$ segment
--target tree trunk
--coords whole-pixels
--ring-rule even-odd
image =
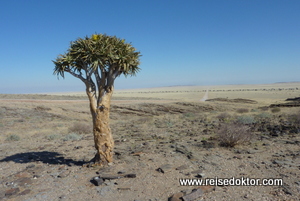
[[[93,122],[93,130],[95,146],[97,152],[95,156],[92,160],[91,163],[92,161],[96,165],[104,166],[113,161],[113,153],[114,143],[109,123],[110,102],[112,94],[112,89],[111,91],[107,93],[104,95],[94,111],[95,111],[94,116],[92,112]]]

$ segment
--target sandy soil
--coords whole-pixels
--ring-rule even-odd
[[[287,98],[300,96],[300,86],[293,84],[267,86],[228,86],[222,89],[210,89],[209,98],[245,98],[257,101],[257,103],[211,101],[199,102],[207,89],[177,88],[170,88],[166,90],[154,89],[155,93],[150,91],[116,91],[111,111],[111,126],[115,141],[115,162],[105,169],[96,167],[88,168],[81,166],[95,155],[88,102],[84,100],[66,100],[74,97],[57,100],[53,96],[30,99],[30,96],[2,96],[0,102],[0,200],[113,200],[144,201],[167,200],[176,193],[191,194],[193,189],[199,189],[199,186],[180,186],[179,179],[236,178],[274,178],[283,179],[283,185],[267,186],[230,186],[222,185],[201,187],[203,194],[193,200],[299,200],[300,188],[300,135],[298,127],[293,126],[289,116],[300,113],[298,108],[281,108],[277,113],[266,107],[273,103],[281,103]],[[251,141],[231,147],[221,146],[217,135],[221,125],[225,123],[219,116],[225,113],[231,116],[227,122],[238,120],[240,116],[255,117],[255,122],[248,124],[244,122],[251,130]],[[135,178],[106,179],[103,184],[96,186],[91,180],[95,177],[119,177],[128,174],[136,174]],[[240,113],[238,109],[247,109],[246,113]],[[82,125],[76,130],[74,125]],[[86,131],[80,134],[80,128]]]

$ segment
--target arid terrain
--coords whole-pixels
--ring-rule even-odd
[[[140,201],[188,200],[299,200],[300,190],[300,106],[300,83],[279,83],[270,85],[239,85],[200,87],[194,86],[125,90],[117,90],[114,94],[111,109],[111,127],[115,141],[114,162],[105,168],[93,167],[83,167],[95,154],[92,130],[92,125],[87,98],[83,92],[71,93],[16,95],[0,93],[0,200],[24,200],[28,201],[43,200],[69,200]],[[232,186],[228,185],[206,186],[181,186],[178,179],[202,179],[221,178],[282,179],[283,185],[265,186]],[[96,185],[94,177],[104,178],[104,183]],[[205,102],[200,101],[208,88],[208,98]]]

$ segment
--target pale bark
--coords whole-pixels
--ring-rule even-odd
[[[97,103],[96,97],[91,93],[87,92],[88,95],[90,100],[90,107],[93,119],[93,130],[95,146],[97,152],[95,156],[92,160],[95,164],[95,165],[99,165],[104,166],[113,161],[113,154],[114,142],[111,131],[109,123],[110,104],[111,98],[113,92],[113,88],[112,88],[106,92],[101,98],[101,101]]]
[[[109,123],[110,104],[113,91],[113,87],[114,81],[118,72],[116,68],[111,68],[107,74],[105,71],[95,71],[94,73],[98,90],[96,90],[95,84],[91,78],[91,74],[86,70],[86,77],[85,81],[86,87],[86,92],[88,96],[90,103],[90,110],[92,115],[93,121],[93,130],[95,147],[97,151],[96,155],[92,160],[92,165],[97,165],[104,166],[113,161],[113,154],[114,142],[111,131]]]

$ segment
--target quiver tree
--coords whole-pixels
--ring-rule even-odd
[[[97,152],[95,156],[90,162],[96,165],[105,165],[113,161],[113,153],[114,143],[109,123],[109,119],[110,103],[114,88],[114,82],[116,78],[122,74],[126,76],[131,75],[135,75],[139,70],[140,61],[139,60],[140,54],[130,43],[126,43],[124,39],[120,39],[114,36],[108,36],[104,34],[95,34],[90,37],[79,38],[75,41],[71,42],[70,47],[65,54],[59,55],[55,61],[53,61],[55,65],[54,74],[64,78],[64,73],[66,72],[81,80],[86,85],[86,93],[89,99],[91,112],[93,123],[93,130],[95,146]]]

